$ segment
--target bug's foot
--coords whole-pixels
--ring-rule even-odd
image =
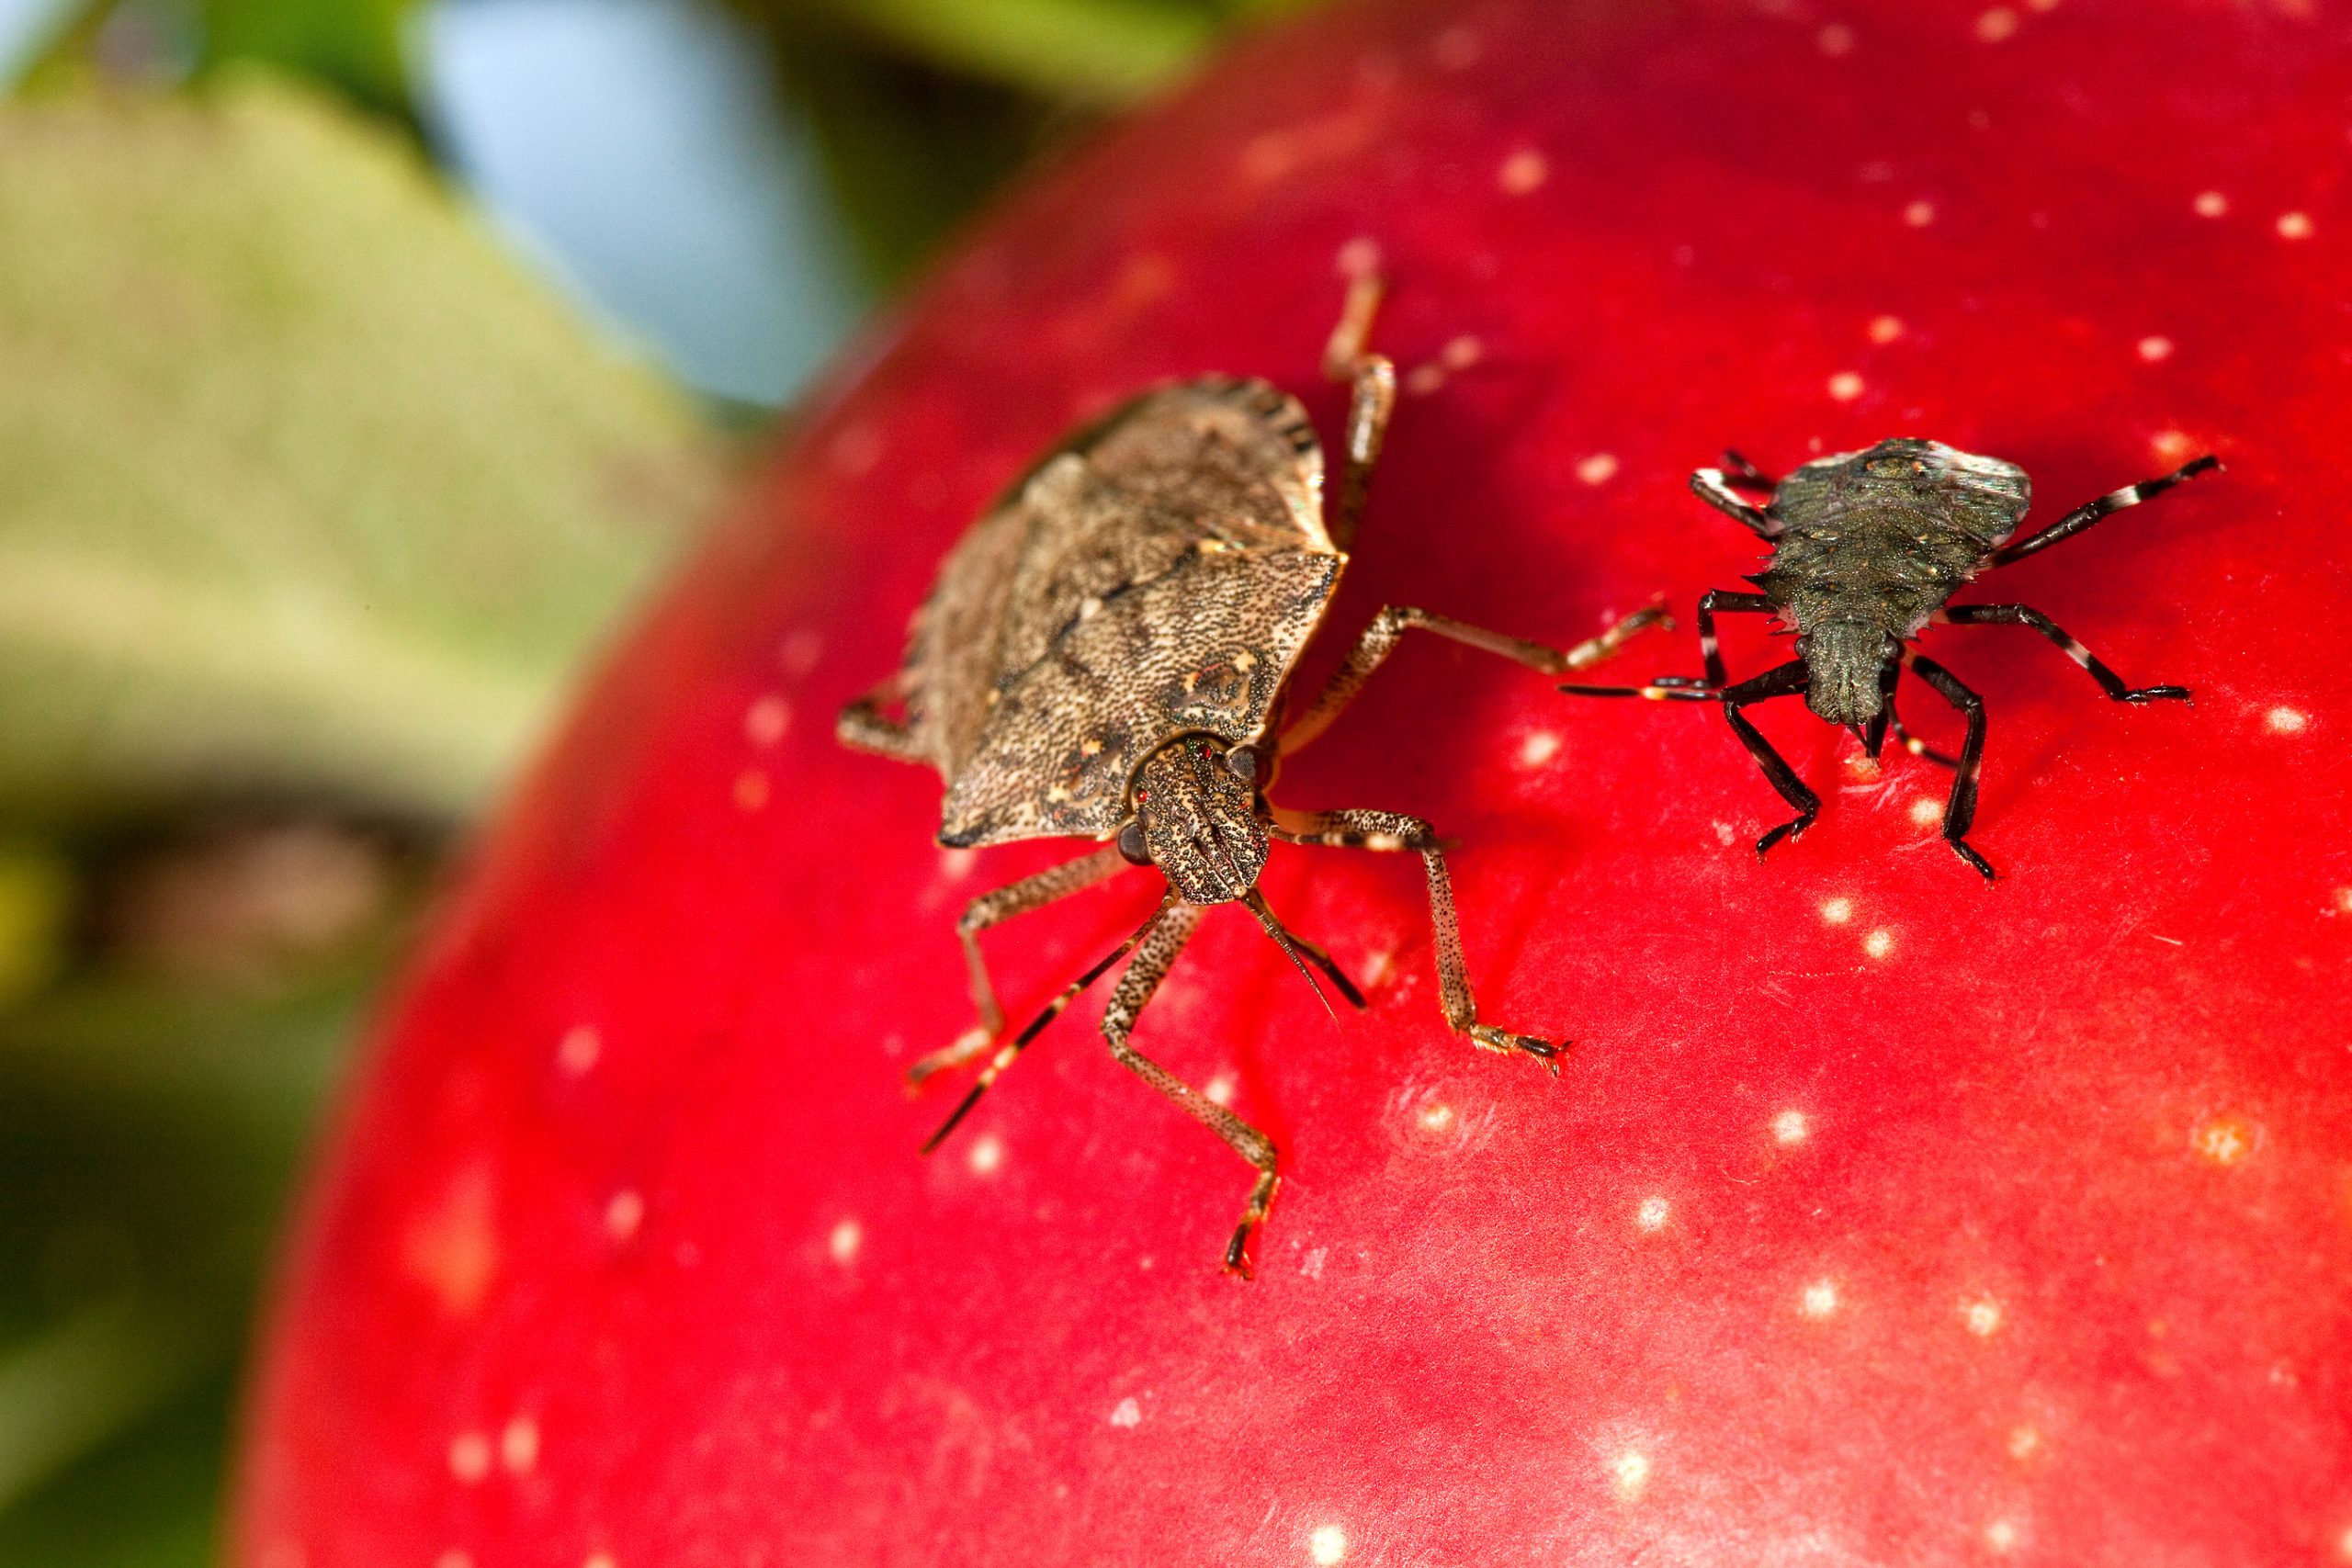
[[[1476,1043],[1483,1048],[1503,1054],[1522,1054],[1540,1063],[1554,1078],[1559,1076],[1561,1059],[1565,1055],[1568,1042],[1555,1043],[1542,1038],[1520,1034],[1487,1024],[1473,1023],[1463,1031]]]
[[[1954,851],[1964,862],[1978,872],[1988,884],[1997,879],[1993,867],[1974,848],[1959,837],[1947,840]]]
[[[1255,1232],[1261,1228],[1270,1210],[1279,1180],[1274,1171],[1262,1171],[1243,1214],[1228,1242],[1223,1260],[1223,1270],[1246,1281],[1254,1279],[1254,1274],[1249,1254],[1249,1245]]]
[[[1771,848],[1785,840],[1793,841],[1813,824],[1817,814],[1809,812],[1768,832],[1756,842],[1755,849],[1760,861]]]
[[[905,1075],[909,1092],[919,1090],[925,1082],[939,1074],[959,1068],[986,1053],[994,1039],[994,1032],[986,1024],[976,1024],[945,1048],[926,1055],[910,1066]]]
[[[2127,703],[2137,704],[2158,700],[2176,700],[2187,702],[2193,700],[2190,688],[2176,685],[2160,685],[2127,691],[2116,700]]]

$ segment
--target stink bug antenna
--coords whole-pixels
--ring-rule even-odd
[[[1244,901],[1267,932],[1289,958],[1298,972],[1306,981],[1336,1027],[1338,1022],[1336,1012],[1303,956],[1300,949],[1274,914],[1259,889],[1253,886],[1245,896]]]
[[[996,1053],[970,1089],[940,1127],[922,1144],[921,1153],[931,1154],[953,1133],[1004,1069],[1083,992],[1147,938],[1179,900],[1178,890],[1171,886],[1149,918],[1111,953],[1071,983],[1017,1035]]]

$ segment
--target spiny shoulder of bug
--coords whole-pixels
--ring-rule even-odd
[[[1774,487],[1763,512],[1775,525],[1770,564],[1750,578],[1797,637],[1796,654],[1806,663],[1806,704],[1818,716],[1841,725],[1867,724],[1882,711],[1887,677],[1904,647],[2013,533],[2030,502],[2026,471],[2015,465],[1920,438],[1894,438],[1803,465]]]

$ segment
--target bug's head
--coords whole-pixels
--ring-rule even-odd
[[[1118,848],[1132,863],[1156,865],[1187,902],[1202,906],[1244,898],[1254,886],[1268,855],[1269,840],[1258,813],[1260,753],[1247,747],[1231,747],[1216,738],[1195,734],[1169,742],[1147,759],[1137,775],[1135,797],[1137,815],[1118,834]]]
[[[1884,702],[1883,672],[1901,651],[1894,639],[1877,626],[1860,621],[1831,621],[1809,632],[1803,649],[1807,670],[1806,702],[1818,716],[1842,726],[1864,725],[1878,716]]]

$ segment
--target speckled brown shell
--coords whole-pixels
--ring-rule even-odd
[[[1235,745],[1261,738],[1296,657],[1318,624],[1346,562],[1322,525],[1323,455],[1311,423],[1296,400],[1261,380],[1210,378],[1151,391],[1071,437],[1038,465],[953,548],[913,625],[901,685],[911,739],[947,782],[939,841],[964,848],[1043,836],[1109,837],[1131,813],[1127,792],[1139,764],[1169,739],[1201,731]]]

